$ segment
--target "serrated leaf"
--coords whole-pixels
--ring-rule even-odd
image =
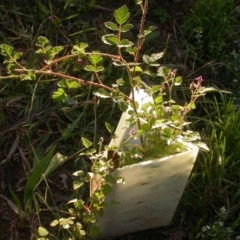
[[[65,79],[61,80],[59,83],[58,81],[58,86],[62,88],[72,89],[81,87],[80,83],[76,81],[73,81],[68,79]]]
[[[159,52],[161,53],[155,53],[150,56],[148,55],[143,55],[143,57],[142,57],[144,62],[148,64],[151,64],[151,66],[153,62],[154,63],[158,60],[162,58],[164,54],[164,52]]]
[[[101,62],[103,61],[103,57],[99,54],[92,54],[88,56],[89,61],[94,65],[96,65]]]
[[[143,60],[146,64],[150,64],[150,56],[145,54],[144,54],[142,58]]]
[[[28,80],[32,81],[30,80],[35,80],[36,78],[36,74],[32,71],[27,72],[26,74],[22,74],[20,77],[20,79],[24,81]]]
[[[3,56],[7,56],[7,57],[11,56],[13,51],[13,47],[7,44],[2,44],[0,45],[1,49],[1,53]]]
[[[118,31],[118,29],[119,29],[117,24],[112,22],[105,22],[105,26],[109,29],[111,30]]]
[[[15,55],[13,57],[16,62],[18,60],[22,57],[23,53],[21,52],[17,52],[13,54]]]
[[[130,16],[130,13],[126,5],[123,5],[123,6],[119,8],[116,11],[115,9],[114,16],[115,20],[118,24],[122,25],[123,24],[127,21]]]
[[[69,80],[68,88],[71,89],[73,89],[81,87],[81,84],[79,82],[75,81]]]
[[[40,54],[44,54],[44,50],[40,48],[41,49],[36,50],[35,53]]]
[[[84,70],[91,72],[95,72],[96,68],[94,65],[86,65],[84,68]]]
[[[117,36],[113,34],[107,34],[103,36],[102,35],[102,40],[105,44],[112,45],[118,45],[119,41]]]
[[[122,32],[126,32],[132,29],[133,27],[133,25],[131,24],[127,24],[129,23],[125,24],[122,26],[120,31]]]
[[[91,141],[84,137],[81,138],[82,143],[85,148],[90,148],[88,147],[92,146],[93,143]]]
[[[135,47],[127,47],[126,50],[129,54],[133,55],[137,52],[137,48]]]
[[[97,66],[97,67],[95,71],[95,72],[99,72],[104,71],[104,67],[102,66]]]
[[[101,66],[87,65],[83,68],[87,71],[92,72],[100,72],[104,70],[104,68],[105,67]]]
[[[53,101],[59,102],[63,102],[66,101],[67,97],[67,95],[64,89],[62,88],[58,88],[57,90],[53,92],[52,97]]]
[[[49,44],[49,40],[45,37],[43,36],[39,36],[37,39],[37,41],[35,45],[40,47],[44,47],[48,45]]]
[[[89,46],[87,45],[89,44],[85,43],[82,42],[78,44],[73,46],[72,50],[71,51],[72,54],[84,54],[85,53],[85,49]]]
[[[51,53],[50,53],[52,58],[56,55],[60,53],[64,48],[63,46],[55,46],[51,49]]]
[[[121,48],[125,47],[129,47],[133,45],[133,42],[132,42],[127,39],[122,39],[119,44],[116,45]]]
[[[151,63],[155,62],[160,59],[164,56],[164,52],[159,52],[161,53],[155,53],[150,56],[150,59],[149,59]]]
[[[159,67],[157,70],[157,76],[163,77],[164,76],[163,67]]]

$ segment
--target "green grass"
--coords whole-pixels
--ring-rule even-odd
[[[239,78],[239,71],[235,71],[238,65],[237,61],[233,58],[233,54],[238,54],[238,47],[236,43],[239,33],[239,13],[237,13],[237,9],[238,1],[234,0],[204,0],[202,1],[193,1],[189,13],[184,16],[183,21],[180,27],[181,32],[186,44],[186,61],[196,71],[200,72],[220,86],[224,86],[227,88],[231,88],[232,80],[234,78]]]
[[[183,206],[183,221],[187,228],[190,239],[195,239],[197,235],[201,232],[202,227],[207,226],[211,226],[218,221],[222,221],[226,227],[230,227],[233,232],[228,237],[234,237],[239,236],[239,217],[238,212],[240,206],[238,202],[240,191],[239,185],[240,155],[239,143],[240,133],[240,124],[239,120],[240,114],[240,110],[236,108],[232,101],[224,102],[222,103],[212,102],[208,107],[205,126],[204,133],[208,140],[209,152],[202,152],[199,156],[194,170],[192,174],[182,202]],[[221,231],[215,229],[216,239],[223,239],[216,237],[221,235],[226,229],[222,226]],[[219,217],[219,211],[223,206],[226,210],[224,216]],[[214,239],[212,238],[202,238],[205,239]],[[228,240],[233,238],[224,238]]]

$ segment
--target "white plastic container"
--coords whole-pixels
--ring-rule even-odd
[[[169,225],[171,221],[183,192],[197,156],[199,148],[191,146],[188,151],[169,156],[162,158],[154,159],[124,167],[119,169],[114,172],[115,176],[123,177],[127,184],[118,183],[113,186],[113,191],[110,195],[106,197],[105,202],[110,204],[113,200],[119,203],[107,206],[104,210],[104,216],[99,218],[98,222],[101,232],[101,238],[113,237],[143,230]],[[122,142],[127,138],[130,130],[126,121],[128,118],[128,113],[124,111],[117,127],[116,132],[117,139],[112,140],[110,145],[115,145],[121,147]],[[152,101],[152,98],[143,91],[145,90],[135,90],[135,100],[139,102],[139,107],[147,101]],[[140,144],[133,139],[132,144]]]

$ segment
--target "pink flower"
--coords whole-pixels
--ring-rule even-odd
[[[198,81],[199,84],[200,82],[200,85],[203,81],[203,79],[201,75],[196,78],[194,79]]]
[[[201,75],[199,76],[192,81],[189,87],[191,91],[192,90],[195,89],[199,90],[201,87],[201,85],[203,81],[203,77]]]
[[[135,129],[131,129],[129,133],[130,137],[134,137],[136,134],[137,133]]]

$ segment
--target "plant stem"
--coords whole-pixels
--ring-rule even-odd
[[[144,41],[144,34],[143,36],[145,22],[146,18],[146,16],[148,9],[148,0],[145,0],[144,5],[142,4],[140,4],[142,12],[142,15],[140,24],[138,40],[137,46],[137,50],[134,57],[134,62],[138,62],[139,60],[139,55],[143,45]]]
[[[95,86],[95,87],[104,89],[110,92],[113,92],[117,90],[101,83],[97,83],[95,82],[89,81],[79,78],[72,76],[59,72],[55,72],[48,70],[49,71],[43,70],[37,70],[21,69],[15,69],[15,71],[21,73],[28,72],[32,72],[38,75],[42,75],[55,76],[65,79],[67,79],[79,82],[81,85],[88,86]],[[129,101],[131,102],[133,101],[131,98],[124,94],[124,98]]]
[[[144,4],[140,4],[142,12],[142,14],[140,26],[139,31],[139,35],[136,52],[134,56],[134,63],[137,63],[139,60],[139,55],[142,48],[144,42],[144,38],[143,34],[145,21],[148,8],[148,0],[145,0]],[[137,120],[137,125],[139,130],[141,127],[141,123],[139,119],[138,114],[137,108],[135,102],[135,98],[134,85],[132,81],[134,77],[131,73],[130,69],[127,69],[129,77],[132,90],[132,103],[133,109],[135,113]],[[140,135],[140,141],[143,148],[143,150],[145,146],[144,142],[143,137],[144,136]]]

